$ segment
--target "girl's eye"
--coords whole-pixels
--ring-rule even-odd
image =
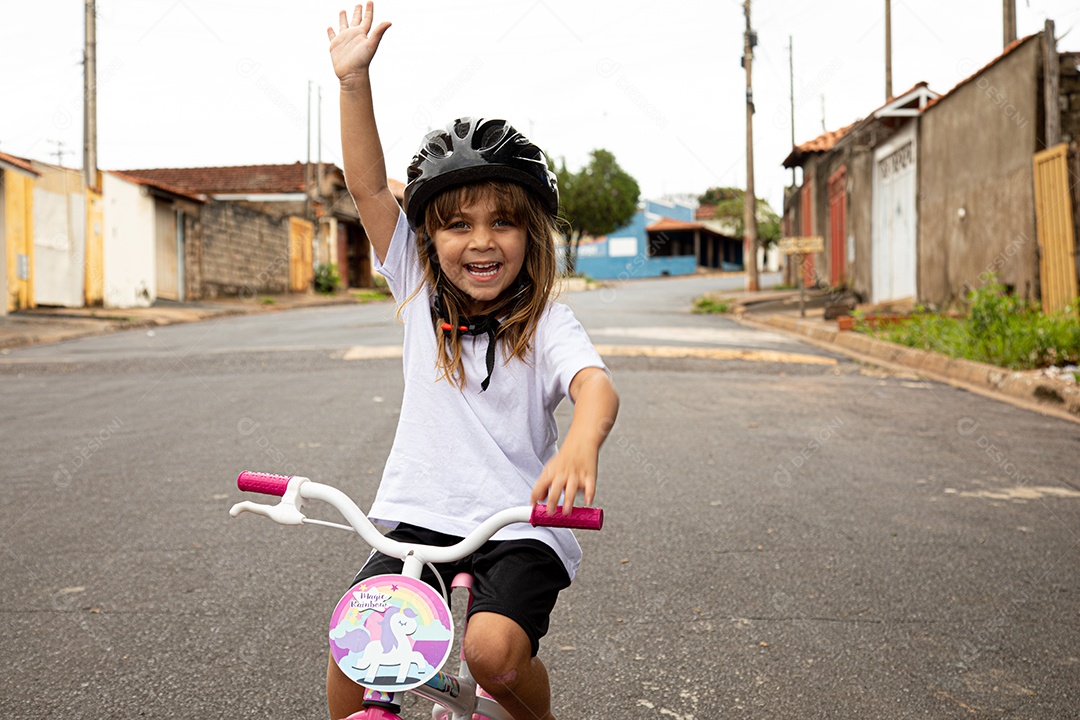
[[[499,227],[512,227],[513,223],[509,220],[505,219],[497,219],[494,224]]]
[[[455,221],[450,223],[447,227],[449,229],[463,229],[467,227],[466,223],[463,221]]]

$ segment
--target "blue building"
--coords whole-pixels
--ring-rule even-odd
[[[742,239],[729,236],[716,220],[695,220],[695,209],[683,204],[646,200],[628,224],[606,236],[598,238],[583,238],[578,248],[576,267],[578,273],[597,279],[627,279],[694,274],[699,267],[733,270],[742,269]]]

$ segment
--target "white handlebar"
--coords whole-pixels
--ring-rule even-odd
[[[298,525],[307,522],[354,530],[369,545],[384,554],[406,560],[410,557],[421,563],[444,563],[456,561],[476,551],[500,529],[513,523],[529,523],[534,509],[527,506],[503,510],[490,517],[455,545],[443,547],[403,543],[387,537],[380,532],[351,498],[336,488],[301,477],[292,477],[288,482],[288,488],[278,505],[268,505],[246,501],[235,504],[229,512],[234,518],[245,511],[263,515],[281,524]],[[301,510],[306,499],[319,500],[331,505],[341,513],[350,527],[306,519]]]

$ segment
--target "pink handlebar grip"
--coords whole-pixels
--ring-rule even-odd
[[[580,529],[600,530],[603,525],[603,511],[601,508],[573,507],[569,515],[563,515],[561,506],[557,507],[554,514],[548,515],[546,511],[546,505],[535,505],[529,521],[534,526],[562,527]]]
[[[248,492],[255,492],[277,496],[284,496],[291,477],[267,473],[244,471],[237,477],[237,484],[240,490]]]

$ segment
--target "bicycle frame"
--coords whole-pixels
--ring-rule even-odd
[[[347,495],[335,488],[297,476],[289,477],[264,473],[243,472],[236,481],[241,490],[280,496],[278,504],[272,505],[243,501],[234,505],[229,512],[233,518],[247,511],[266,516],[278,523],[289,525],[310,524],[355,532],[369,545],[384,554],[402,559],[404,564],[401,575],[419,581],[424,564],[452,562],[475,552],[501,528],[514,523],[529,523],[533,525],[599,530],[603,523],[603,511],[595,508],[573,508],[567,516],[559,512],[547,516],[544,506],[509,508],[493,515],[454,546],[440,547],[404,543],[388,538],[378,531],[365,514]],[[440,665],[426,682],[406,690],[435,703],[432,713],[433,720],[468,720],[474,716],[498,720],[512,720],[511,716],[495,701],[477,694],[477,686],[462,652],[458,674],[443,673]],[[305,500],[320,500],[338,509],[348,525],[307,518],[302,512]],[[386,710],[372,707],[350,716],[350,720],[400,720],[399,716]],[[472,576],[463,573],[454,578],[450,588],[468,589],[470,606],[472,599]],[[396,698],[387,695],[386,702],[399,704]],[[464,626],[457,637],[464,637]]]

